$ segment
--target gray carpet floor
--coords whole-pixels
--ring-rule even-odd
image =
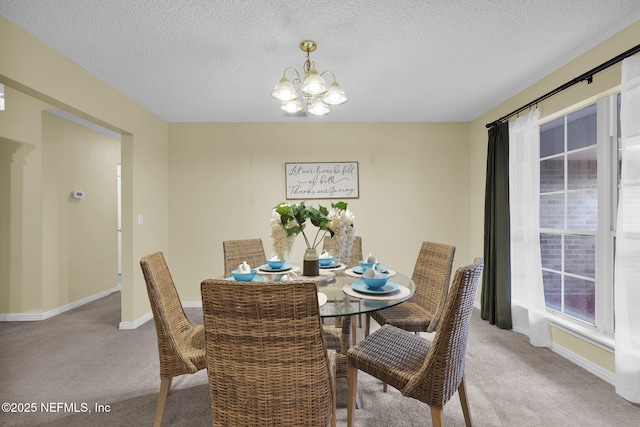
[[[117,330],[120,317],[120,293],[115,293],[99,300],[41,322],[0,322],[0,401],[16,404],[11,408],[23,412],[0,412],[0,426],[146,426],[152,424],[159,384],[158,363],[155,331],[152,320],[132,331]],[[612,386],[549,350],[531,347],[525,336],[509,331],[501,330],[481,320],[477,311],[473,313],[466,359],[466,377],[472,417],[475,426],[640,426],[640,408],[617,396]],[[358,385],[363,408],[356,411],[356,426],[391,427],[431,425],[429,407],[415,400],[403,397],[397,390],[390,388],[388,393],[382,393],[382,383],[361,372]],[[163,426],[211,426],[211,418],[206,370],[174,379],[163,419]],[[464,426],[464,420],[456,394],[444,408],[445,426]],[[338,425],[346,425],[346,380],[339,378],[337,386]],[[202,323],[201,309],[186,309],[188,316],[196,323]]]

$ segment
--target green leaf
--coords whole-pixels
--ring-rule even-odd
[[[347,203],[340,201],[341,202],[332,203],[332,208],[334,208],[345,211],[347,210]]]
[[[288,203],[283,202],[279,204],[274,208],[276,212],[282,216],[285,215],[289,215],[291,208]]]
[[[288,237],[289,236],[296,235],[303,231],[304,227],[304,224],[303,226],[294,226],[290,228],[286,228]]]
[[[304,222],[305,222],[308,217],[308,209],[305,205],[303,201],[298,205],[292,205],[292,209],[291,213],[292,215],[301,226]]]
[[[318,227],[322,230],[326,230],[326,228],[328,221],[327,215],[320,210],[310,207],[308,209],[309,214],[309,218],[314,226]]]

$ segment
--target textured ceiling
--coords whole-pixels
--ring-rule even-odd
[[[0,0],[0,14],[168,122],[441,122],[473,120],[546,75],[640,19],[640,0],[548,0],[526,1],[500,0],[297,1],[255,0]],[[305,57],[297,45],[304,39],[314,39],[319,49],[311,55],[319,71],[332,70],[350,99],[324,118],[285,117],[269,94],[288,65],[301,70]],[[612,58],[622,52],[611,52]]]

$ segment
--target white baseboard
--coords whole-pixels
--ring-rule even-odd
[[[42,321],[75,308],[102,298],[115,292],[121,291],[119,285],[118,287],[110,289],[69,304],[53,309],[43,313],[27,313],[5,314],[0,314],[0,321]]]
[[[615,386],[615,373],[611,372],[592,362],[561,346],[553,342],[552,343],[551,350],[566,359],[612,385]],[[513,331],[527,336],[527,332],[521,328],[514,328]],[[477,301],[474,302],[474,307],[481,310],[481,303]]]
[[[561,346],[553,342],[551,350],[556,353],[580,367],[612,385],[615,386],[615,373],[611,372],[592,362]]]
[[[132,322],[120,322],[119,325],[119,329],[124,330],[128,330],[135,329],[150,320],[153,319],[153,315],[151,311],[149,311],[144,315]]]

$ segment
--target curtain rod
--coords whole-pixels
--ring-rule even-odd
[[[626,58],[640,52],[640,44],[605,62],[585,73],[560,86],[553,90],[539,97],[523,106],[500,118],[490,123],[486,124],[487,129],[497,125],[519,113],[558,93],[576,84],[586,80],[590,84],[593,79],[593,75],[603,70],[612,66]]]

